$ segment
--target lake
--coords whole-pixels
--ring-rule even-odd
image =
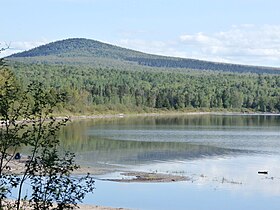
[[[133,117],[98,119],[74,121],[61,131],[62,144],[65,149],[73,151],[77,154],[77,161],[82,165],[89,166],[114,168],[119,171],[133,171],[156,172],[187,176],[191,180],[172,183],[121,183],[105,181],[100,181],[100,178],[121,177],[119,172],[97,176],[95,193],[86,197],[85,203],[98,205],[146,210],[180,209],[279,209],[280,203],[280,115],[224,115],[196,115]],[[258,170],[268,170],[268,175],[259,175]]]

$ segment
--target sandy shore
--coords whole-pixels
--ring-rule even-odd
[[[117,114],[91,115],[89,115],[68,116],[70,120],[88,119],[94,119],[113,118],[133,117],[137,117],[144,116],[142,117],[148,116],[152,116],[150,117],[157,116],[163,116],[190,115],[210,115],[208,114],[217,115],[272,115],[279,116],[280,114],[280,113],[272,113],[252,112],[245,112],[219,111],[204,111],[193,111],[189,112],[179,111],[171,111],[169,112],[147,113],[131,114],[125,114],[121,113]],[[57,117],[57,119],[63,119],[66,117]]]
[[[103,206],[89,205],[80,204],[77,208],[73,208],[75,209],[84,210],[128,210],[130,209],[121,208],[107,207]],[[12,204],[16,201],[12,200],[5,200],[4,203],[4,205],[7,205],[8,203]],[[32,209],[28,204],[24,204],[24,205],[23,209],[26,210],[32,210]],[[10,208],[8,208],[4,207],[3,210],[10,210]]]
[[[180,176],[171,174],[153,173],[144,172],[138,171],[132,171],[134,172],[129,171],[125,171],[121,169],[114,168],[92,167],[83,167],[83,166],[71,174],[76,175],[85,175],[89,173],[93,176],[108,174],[114,172],[118,172],[124,177],[121,179],[99,179],[104,181],[125,182],[140,182],[144,183],[151,182],[171,182],[184,181],[188,181],[191,179],[189,178],[184,176]],[[6,173],[7,172],[15,174],[22,174],[24,171],[25,165],[28,160],[27,158],[23,158],[19,160],[11,160],[7,165],[8,169],[7,167]]]
[[[251,112],[230,112],[223,111],[219,112],[215,111],[211,112],[207,111],[208,112],[198,111],[189,112],[179,111],[175,112],[170,111],[170,112],[149,113],[129,114],[125,114],[121,113],[117,114],[113,114],[83,115],[77,115],[59,116],[55,117],[58,121],[66,119],[73,121],[73,120],[92,119],[121,118],[128,117],[141,117],[149,116],[153,117],[158,116],[176,116],[181,115],[179,116],[186,115],[214,115],[259,115],[276,116],[280,116],[280,113],[271,113]],[[28,124],[31,121],[20,120],[15,122],[17,123],[21,123],[23,122]],[[6,125],[0,121],[0,127],[4,127]]]
[[[136,182],[141,183],[154,183],[171,182],[186,181],[190,181],[191,179],[191,178],[184,176],[175,175],[171,174],[156,173],[140,172],[126,172],[120,174],[124,176],[124,178],[118,179],[104,179],[102,180],[109,181],[119,182],[134,183]]]
[[[80,208],[78,209],[83,210],[127,210],[129,209],[121,208],[105,207],[101,206],[87,205],[79,205]]]
[[[125,178],[113,179],[100,179],[98,180],[118,182],[135,183],[135,182],[140,183],[157,183],[170,182],[189,181],[192,179],[191,178],[184,176],[168,174],[157,173],[137,172],[120,172],[120,174]],[[118,169],[91,167],[81,167],[81,168],[77,170],[74,174],[79,175],[83,175],[89,173],[93,175],[107,174],[112,172],[121,171]],[[17,174],[21,174],[23,171],[26,160],[27,159],[22,159],[20,160],[13,160],[9,163],[10,171]],[[88,205],[80,204],[78,209],[83,210],[130,210],[125,208],[117,207],[108,207],[92,205]]]

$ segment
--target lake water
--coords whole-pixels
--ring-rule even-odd
[[[78,161],[83,165],[115,168],[121,171],[139,171],[169,173],[191,177],[191,181],[171,183],[119,183],[96,180],[96,192],[85,199],[85,203],[98,205],[139,209],[160,209],[216,209],[280,209],[280,116],[256,115],[182,115],[180,116],[139,117],[86,120],[72,122],[62,131],[61,136],[63,147],[76,152]],[[97,178],[119,177],[119,173],[101,175]],[[258,170],[267,170],[269,175],[258,175]]]

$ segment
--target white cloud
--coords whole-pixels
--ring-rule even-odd
[[[131,39],[120,40],[117,44],[126,47],[150,53],[173,56],[200,59],[221,62],[241,63],[242,64],[255,65],[276,66],[280,67],[280,25],[269,25],[257,26],[248,24],[238,26],[234,25],[229,30],[212,33],[205,33],[201,32],[193,34],[182,34],[177,40],[169,41],[147,41]]]
[[[166,50],[166,48],[168,48],[169,43],[160,41],[149,41],[138,39],[124,39],[117,41],[117,43],[116,44],[120,46],[125,47],[136,50],[149,53],[150,52],[157,53],[161,54],[162,50]]]
[[[206,44],[211,43],[216,41],[216,40],[211,38],[206,35],[205,35],[201,32],[198,33],[194,35],[182,35],[180,36],[180,40],[184,42],[195,42],[203,44],[204,43]]]
[[[210,61],[215,57],[219,57],[228,62],[241,63],[246,64],[257,65],[261,65],[280,66],[280,26],[276,26],[266,25],[260,27],[252,25],[246,25],[237,26],[233,26],[227,31],[223,31],[211,34],[205,35],[201,33],[193,34],[185,34],[181,36],[179,40],[181,44],[187,46],[191,45],[193,49],[195,49],[199,52],[201,57],[209,56]]]
[[[0,42],[0,48],[4,48],[5,50],[1,52],[0,57],[5,57],[12,54],[20,52],[31,49],[35,47],[45,44],[50,42],[46,40],[42,40],[40,41],[19,41],[7,43],[5,42]]]

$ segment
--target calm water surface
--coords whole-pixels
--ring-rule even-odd
[[[95,194],[86,198],[85,202],[91,204],[139,209],[279,209],[280,203],[280,116],[273,116],[249,115],[245,116],[231,115],[182,115],[184,116],[138,117],[75,121],[67,126],[61,133],[64,147],[76,152],[78,161],[83,165],[116,167],[120,170],[142,171],[180,174],[190,177],[191,181],[172,183],[151,183],[147,184],[141,183],[120,183],[97,181]],[[262,176],[257,174],[258,170],[268,170],[270,174]],[[105,175],[99,178],[118,177],[119,173]]]

